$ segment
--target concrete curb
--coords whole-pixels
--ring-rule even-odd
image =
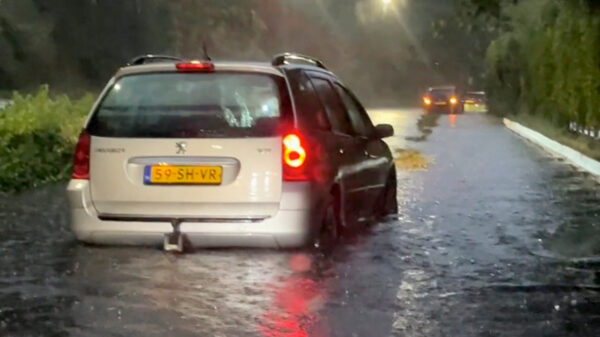
[[[506,127],[522,137],[539,146],[548,152],[555,156],[563,158],[579,169],[586,171],[600,178],[600,162],[597,161],[571,148],[561,144],[535,131],[510,120],[504,117],[503,122]]]

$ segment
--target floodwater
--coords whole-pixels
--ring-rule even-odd
[[[0,195],[0,336],[346,336],[600,336],[600,186],[594,179],[549,156],[504,128],[499,119],[484,115],[424,115],[414,108],[371,111],[374,122],[394,124],[396,136],[387,140],[397,157],[399,216],[389,218],[356,237],[345,239],[329,254],[308,250],[201,250],[180,257],[149,248],[90,247],[76,243],[69,232],[64,185],[52,186],[14,196]]]

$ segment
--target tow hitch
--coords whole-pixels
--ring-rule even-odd
[[[183,253],[184,248],[183,241],[183,235],[180,231],[180,227],[181,221],[177,219],[171,220],[171,224],[173,228],[173,232],[171,233],[165,234],[163,247],[164,251],[178,253]]]

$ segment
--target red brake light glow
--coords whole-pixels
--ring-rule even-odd
[[[75,179],[89,180],[89,170],[90,148],[91,139],[89,134],[84,131],[80,135],[75,150],[73,162],[73,171],[72,178]]]
[[[450,99],[450,103],[453,105],[457,104],[458,102],[458,100],[456,96],[452,96]]]
[[[195,60],[193,61],[178,63],[177,62],[176,67],[179,72],[210,72],[214,71],[214,64],[211,62],[203,62]]]
[[[423,100],[424,104],[427,105],[431,105],[432,102],[430,98],[428,97],[424,97]]]
[[[293,168],[299,168],[304,165],[306,158],[306,152],[302,145],[300,137],[296,134],[289,134],[284,137],[283,141],[284,149],[284,160],[285,164]]]
[[[309,180],[307,169],[307,153],[304,142],[301,135],[295,132],[291,133],[286,133],[282,140],[283,181],[305,181]]]

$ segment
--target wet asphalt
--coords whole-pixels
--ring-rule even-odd
[[[357,236],[345,239],[328,254],[309,250],[201,250],[181,257],[150,248],[110,248],[79,245],[69,232],[64,185],[46,187],[14,196],[0,195],[0,336],[321,336],[600,336],[600,186],[593,178],[548,155],[505,129],[499,119],[488,115],[424,115],[414,108],[371,111],[374,122],[394,124],[397,135],[387,141],[400,158],[407,149],[416,154],[409,160],[421,162],[414,166],[399,159],[398,185],[399,216],[390,217]]]

